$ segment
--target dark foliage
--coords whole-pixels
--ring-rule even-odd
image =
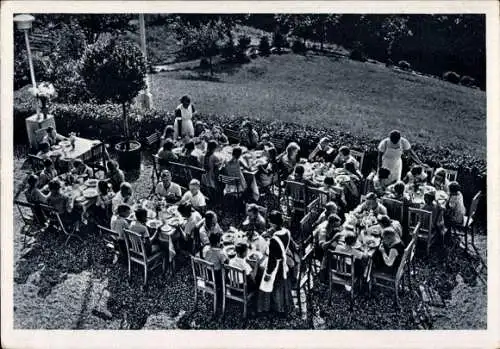
[[[259,47],[260,54],[263,56],[268,56],[270,53],[270,49],[269,38],[265,35],[260,38]]]
[[[273,36],[272,46],[277,48],[279,52],[282,48],[284,48],[288,47],[288,42],[287,42],[285,37],[279,32],[275,32]]]
[[[470,87],[474,86],[476,82],[475,79],[469,76],[462,76],[460,79],[460,83],[461,85]]]
[[[298,40],[294,40],[294,41],[291,48],[294,53],[303,53],[307,51],[307,49],[305,45],[302,41]]]
[[[459,83],[461,79],[460,75],[452,71],[448,71],[443,74],[443,78],[444,80],[452,83],[457,84]]]
[[[411,69],[411,64],[408,62],[404,60],[402,60],[398,62],[398,67],[403,70],[410,71]]]

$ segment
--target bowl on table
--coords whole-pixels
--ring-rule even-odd
[[[71,145],[70,141],[64,140],[62,141],[60,141],[59,144],[61,147],[67,147],[71,146]]]
[[[94,188],[89,188],[83,191],[83,195],[84,197],[89,199],[97,197],[99,195],[97,190]]]
[[[161,225],[162,227],[163,222],[161,220],[155,219],[151,219],[147,221],[146,224],[147,227],[153,229],[158,229]]]
[[[75,202],[81,203],[86,201],[88,199],[84,196],[79,196],[75,198]]]
[[[85,183],[86,186],[91,187],[97,187],[98,181],[97,179],[88,179]]]
[[[223,252],[227,255],[228,258],[234,258],[236,255],[235,246],[233,245],[228,245],[223,248]]]
[[[58,150],[62,149],[62,146],[60,145],[53,145],[51,148],[51,150]]]

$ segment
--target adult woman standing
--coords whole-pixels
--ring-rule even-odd
[[[277,211],[272,211],[269,218],[271,226],[275,231],[269,242],[269,254],[266,266],[260,287],[257,303],[258,313],[268,312],[271,310],[283,315],[289,310],[292,304],[292,299],[290,281],[288,277],[287,253],[291,243],[290,231],[283,227],[283,219],[281,213]]]
[[[408,154],[417,163],[423,166],[425,166],[418,158],[414,151],[412,150],[409,142],[405,137],[401,137],[400,131],[394,130],[390,132],[389,137],[382,140],[378,147],[379,154],[378,157],[378,168],[385,168],[390,171],[389,182],[392,183],[401,179],[402,169],[402,154]]]
[[[174,125],[175,133],[175,138],[182,138],[186,137],[193,138],[194,136],[194,127],[192,119],[196,112],[194,107],[191,103],[190,98],[186,95],[180,99],[181,104],[176,107],[175,112],[175,121]]]

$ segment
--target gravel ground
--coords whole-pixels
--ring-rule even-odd
[[[96,232],[91,229],[84,230],[84,243],[71,242],[63,249],[64,239],[50,232],[38,237],[29,252],[22,251],[20,230],[21,224],[18,214],[14,213],[15,235],[14,241],[15,259],[14,286],[14,326],[20,329],[192,329],[389,329],[419,329],[424,327],[418,307],[420,299],[415,291],[407,292],[402,299],[403,311],[395,311],[391,294],[375,290],[371,296],[365,293],[357,298],[351,311],[348,296],[344,289],[336,289],[333,294],[332,305],[328,305],[326,286],[316,283],[311,293],[311,306],[308,317],[302,316],[296,307],[286,318],[251,316],[246,322],[241,319],[242,306],[230,302],[223,320],[211,317],[212,301],[208,298],[199,302],[198,310],[193,309],[193,282],[189,260],[181,256],[177,262],[178,269],[174,276],[165,276],[158,272],[152,274],[148,288],[142,289],[142,272],[133,269],[132,279],[128,280],[126,267],[120,263],[112,265],[112,257],[105,249]],[[431,322],[434,329],[486,329],[486,286],[474,274],[473,267],[478,264],[478,260],[468,258],[453,243],[444,250],[434,251],[429,259],[421,254],[417,255],[415,279],[421,284],[425,282],[436,291],[446,303],[445,308],[433,308],[434,318]],[[139,197],[144,196],[151,190],[151,167],[147,155],[140,173],[127,175]],[[14,188],[21,184],[23,158],[16,158],[14,162]],[[481,253],[486,254],[486,235],[478,236]],[[232,217],[223,217],[223,225],[227,225]]]

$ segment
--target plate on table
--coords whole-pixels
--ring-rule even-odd
[[[70,141],[60,141],[59,144],[61,147],[69,147],[71,145]]]
[[[51,150],[58,150],[62,149],[61,145],[55,145],[51,147]]]
[[[97,190],[93,188],[90,188],[83,191],[83,196],[86,198],[94,198],[98,196],[98,192]]]
[[[377,237],[372,236],[369,236],[365,237],[365,244],[370,248],[375,248],[379,246],[380,244],[381,239]]]
[[[177,214],[178,210],[177,212],[177,206],[173,205],[175,206],[168,207],[166,211],[171,215],[173,215]]]
[[[161,221],[157,219],[151,219],[146,222],[147,227],[152,228],[150,229],[155,229],[159,228],[162,224],[162,221]]]
[[[91,187],[96,187],[98,183],[98,180],[96,179],[88,179],[85,183],[86,186]]]
[[[162,225],[160,230],[168,235],[169,235],[175,232],[176,229],[170,225],[169,224],[165,224],[163,225]]]
[[[84,196],[79,196],[75,198],[76,203],[77,202],[81,202],[79,203],[86,201],[86,197]]]
[[[180,218],[176,217],[173,217],[166,220],[166,224],[173,226],[177,226],[181,225],[182,222]]]

